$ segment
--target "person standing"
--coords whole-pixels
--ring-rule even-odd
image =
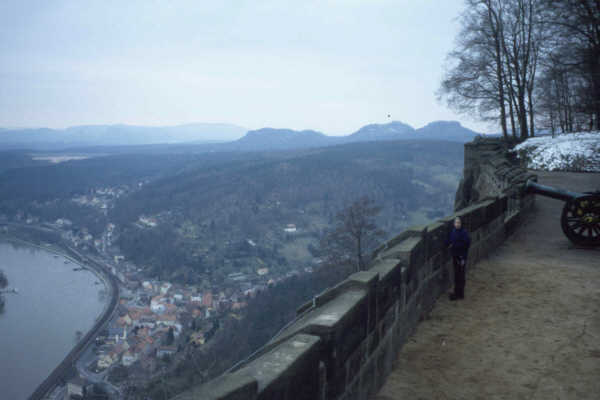
[[[464,292],[466,277],[466,265],[468,253],[471,241],[468,233],[462,226],[462,220],[457,216],[454,221],[454,227],[450,233],[446,243],[449,246],[453,260],[454,274],[454,293],[450,294],[450,300],[452,301],[460,299],[464,299]]]

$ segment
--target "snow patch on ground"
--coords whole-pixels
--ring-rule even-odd
[[[554,137],[546,136],[531,138],[516,146],[512,151],[517,153],[519,158],[526,160],[528,168],[538,170],[554,171],[595,172],[600,172],[600,132],[584,132],[579,133],[561,134]]]

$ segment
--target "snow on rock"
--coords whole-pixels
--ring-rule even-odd
[[[561,134],[554,137],[548,136],[542,136],[528,139],[515,147],[512,151],[517,153],[518,157],[526,160],[528,168],[539,170],[553,171],[600,172],[600,132],[587,132],[585,133],[579,133]]]

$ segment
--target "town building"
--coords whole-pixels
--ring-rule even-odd
[[[121,361],[123,365],[127,367],[133,364],[138,358],[137,354],[135,354],[131,353],[128,349],[123,355]]]
[[[173,355],[177,350],[178,349],[174,346],[160,346],[157,350],[157,357],[162,357],[166,355],[169,356]]]
[[[85,395],[85,390],[86,382],[84,378],[78,377],[72,379],[67,382],[67,390],[64,398],[70,400],[75,399],[83,399]]]

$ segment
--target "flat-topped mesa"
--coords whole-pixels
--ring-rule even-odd
[[[298,309],[298,317],[253,357],[217,379],[177,396],[176,400],[272,400],[300,400],[367,399],[376,393],[390,372],[398,353],[421,319],[429,313],[439,296],[449,290],[451,279],[451,257],[444,243],[456,215],[460,216],[472,239],[468,269],[499,246],[533,205],[534,195],[522,189],[523,183],[532,176],[511,159],[501,141],[481,139],[465,145],[465,176],[456,199],[463,205],[452,215],[425,226],[408,229],[379,247],[369,269],[354,274]]]

